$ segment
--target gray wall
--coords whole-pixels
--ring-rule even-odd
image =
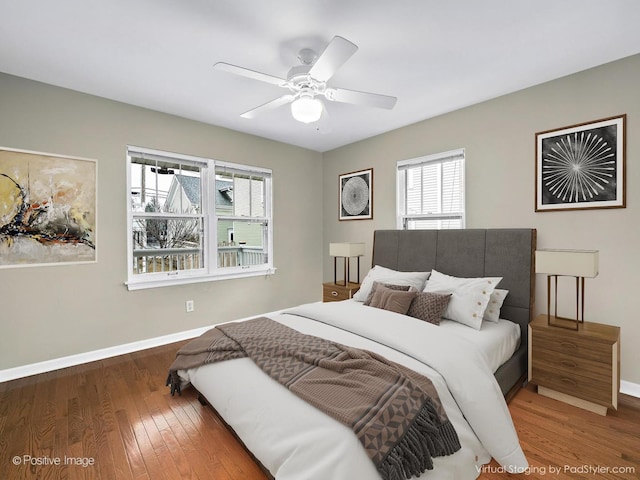
[[[322,208],[322,184],[309,182],[309,178],[320,178],[322,174],[322,154],[224,129],[7,75],[0,74],[0,146],[90,158],[98,160],[98,262],[94,264],[6,269],[0,269],[0,323],[1,327],[0,370],[188,330],[228,320],[253,315],[319,299],[321,294]],[[208,157],[274,169],[274,259],[277,272],[274,276],[212,282],[129,292],[123,284],[127,277],[126,184],[125,148],[127,144]],[[195,312],[185,313],[185,300],[195,300]]]
[[[538,229],[538,248],[598,249],[600,253],[600,275],[586,281],[586,320],[621,326],[622,364],[622,379],[640,385],[640,322],[637,317],[640,306],[640,296],[637,291],[640,262],[640,170],[637,165],[640,154],[640,105],[638,87],[640,76],[640,54],[463,109],[329,152],[324,154],[324,280],[331,280],[333,267],[328,256],[328,243],[339,241],[364,241],[371,252],[372,231],[379,228],[395,228],[396,161],[459,148],[466,148],[467,228],[532,227]],[[534,213],[535,133],[561,127],[627,113],[627,209]],[[374,220],[338,222],[338,174],[374,167]],[[546,276],[537,275],[536,312],[546,311]],[[367,267],[371,264],[370,253],[361,263]],[[567,286],[566,294],[573,294],[572,286]]]

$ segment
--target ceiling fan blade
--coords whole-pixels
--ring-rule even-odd
[[[335,74],[339,67],[345,63],[358,49],[356,45],[349,41],[339,36],[335,36],[316,61],[309,72],[310,76],[321,82],[326,82]]]
[[[391,109],[395,106],[397,99],[396,97],[345,89],[339,88],[330,88],[325,91],[325,95],[328,100],[333,101],[358,105],[374,107],[378,108]]]
[[[222,62],[218,62],[213,66],[215,69],[238,75],[257,80],[277,85],[282,87],[286,82],[286,80],[278,77],[234,65]]]
[[[288,94],[270,101],[264,104],[246,112],[240,115],[241,117],[251,119],[262,113],[266,111],[272,110],[286,104],[291,102],[295,99],[294,95]]]

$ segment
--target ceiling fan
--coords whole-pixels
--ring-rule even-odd
[[[339,36],[335,36],[322,53],[318,56],[316,52],[308,48],[302,49],[298,56],[301,64],[290,69],[286,79],[281,78],[223,62],[216,63],[213,67],[219,70],[273,84],[288,89],[289,93],[241,114],[245,118],[253,118],[262,113],[290,103],[293,117],[297,120],[304,123],[312,123],[320,119],[324,109],[320,96],[330,101],[388,109],[392,109],[397,101],[396,97],[326,86],[327,83],[340,67],[357,51],[358,47],[351,42]]]

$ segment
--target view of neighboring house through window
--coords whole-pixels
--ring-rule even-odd
[[[272,273],[271,192],[271,170],[136,147],[128,147],[129,175],[129,289]]]
[[[403,229],[455,229],[464,228],[465,224],[464,191],[464,164],[465,156],[464,149],[452,151],[397,162],[397,227]]]
[[[260,264],[265,262],[265,255],[264,246],[267,241],[265,237],[267,219],[265,213],[265,178],[260,175],[256,175],[224,166],[217,166],[216,171],[216,211],[218,239],[218,267],[224,267],[242,265]]]

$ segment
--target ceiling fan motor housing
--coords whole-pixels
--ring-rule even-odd
[[[324,94],[326,86],[325,82],[318,81],[309,75],[309,72],[312,66],[310,65],[299,65],[290,69],[287,76],[287,87],[298,96],[308,96],[312,97],[319,94]]]

